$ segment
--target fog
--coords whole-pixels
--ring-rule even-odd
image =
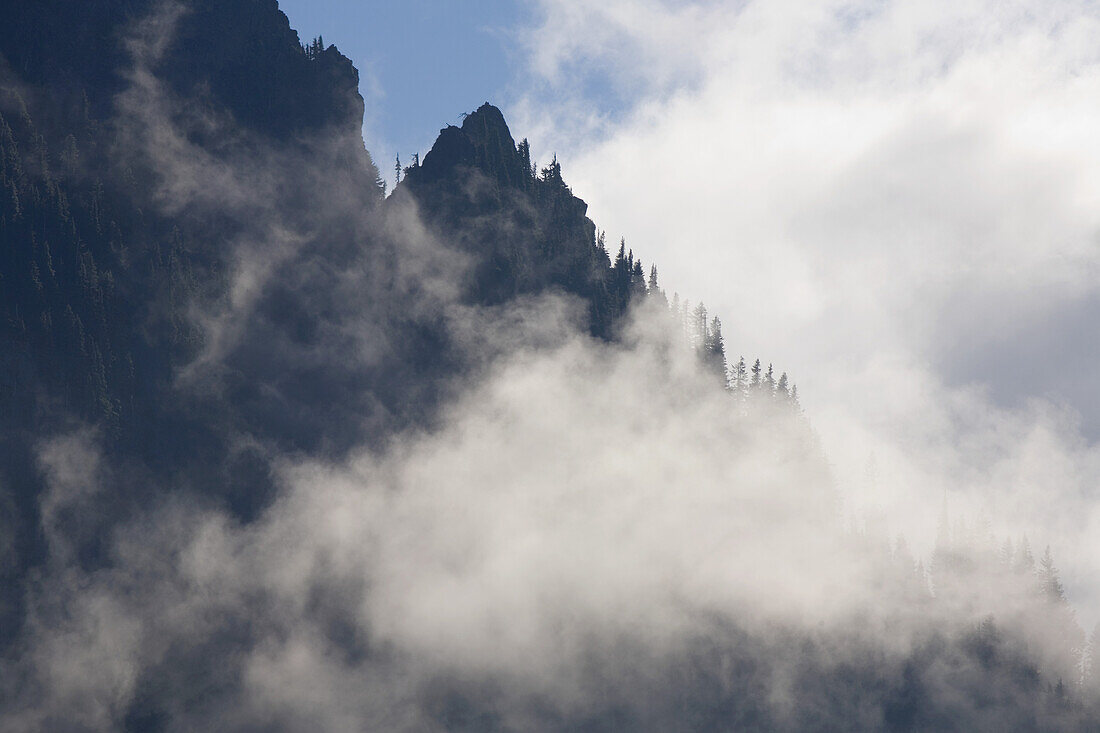
[[[594,719],[620,707],[651,726],[691,724],[678,714],[675,681],[713,674],[719,691],[741,700],[747,674],[772,725],[797,727],[802,715],[839,715],[831,706],[807,712],[805,698],[850,664],[873,676],[905,663],[936,630],[951,635],[993,614],[1008,628],[1027,635],[1047,674],[1072,675],[1071,660],[1044,657],[1040,641],[1052,622],[1034,614],[1031,585],[1008,571],[973,575],[965,589],[950,589],[942,569],[934,602],[928,583],[875,527],[847,527],[832,476],[806,419],[792,407],[760,396],[743,404],[714,384],[665,312],[642,312],[624,346],[604,345],[560,327],[540,347],[511,349],[447,408],[438,429],[407,432],[383,451],[362,446],[337,463],[274,455],[279,496],[260,518],[244,526],[223,511],[169,496],[146,513],[116,527],[109,539],[110,568],[81,571],[64,520],[89,511],[119,479],[99,456],[95,434],[79,433],[43,441],[38,458],[51,486],[41,503],[51,562],[32,590],[32,618],[19,671],[19,713],[5,723],[10,731],[75,719],[97,728],[114,728],[125,710],[146,700],[169,701],[171,728],[260,726],[324,730],[453,726],[447,707],[455,696],[509,728]],[[951,686],[951,668],[928,674],[932,684]],[[962,700],[954,719],[979,714]],[[982,682],[988,694],[1005,684],[992,677]]]
[[[275,148],[223,119],[191,115],[151,72],[179,13],[173,9],[136,29],[131,85],[118,101],[121,149],[158,173],[155,204],[187,222],[217,222],[228,265],[223,297],[201,291],[185,312],[205,337],[176,382],[180,394],[205,404],[248,380],[272,402],[224,428],[236,451],[250,451],[270,474],[271,500],[245,519],[216,500],[222,486],[194,486],[209,476],[159,476],[117,459],[92,427],[40,436],[36,457],[47,487],[39,505],[48,558],[28,586],[29,620],[0,682],[9,706],[0,729],[113,729],[153,722],[168,730],[751,729],[911,726],[1003,730],[1022,709],[1034,725],[1071,725],[1082,709],[1034,702],[1057,681],[1078,692],[1085,641],[1069,607],[1047,602],[1030,570],[995,554],[1005,536],[1030,535],[1036,560],[1051,543],[1072,597],[1091,599],[1094,451],[1074,410],[1037,397],[1002,406],[983,383],[951,384],[928,354],[940,340],[941,281],[970,273],[950,238],[912,238],[908,247],[877,248],[883,201],[860,202],[879,178],[862,168],[770,170],[769,152],[796,159],[780,130],[754,161],[733,135],[731,177],[760,177],[721,227],[704,215],[729,196],[728,181],[701,189],[667,183],[656,220],[612,193],[640,139],[657,162],[687,139],[652,122],[582,150],[576,165],[613,225],[636,232],[676,283],[693,284],[689,265],[721,247],[740,254],[718,284],[698,279],[699,293],[725,318],[730,357],[751,348],[793,371],[808,410],[759,390],[732,394],[702,365],[679,319],[653,297],[640,300],[618,343],[598,342],[583,331],[583,305],[557,293],[483,309],[458,297],[465,260],[400,192],[384,206],[339,193],[356,180],[332,162],[347,147],[320,138]],[[449,334],[454,375],[404,373],[402,323],[431,318]],[[1033,283],[1023,234],[1017,258],[1000,272],[974,275],[993,292]],[[417,398],[426,374],[440,409],[423,420],[398,420],[398,405]],[[845,250],[812,250],[813,242],[848,240],[850,220],[869,228]],[[121,512],[109,498],[137,485],[150,498]],[[706,21],[709,6],[675,13],[672,29]],[[1067,272],[1088,254],[1079,239],[1069,238]],[[821,154],[873,166],[864,149]],[[596,190],[593,171],[610,160],[615,176]],[[672,248],[683,236],[702,243],[690,258]],[[660,94],[683,73],[675,63],[657,81]],[[785,179],[808,187],[803,197],[783,198]],[[931,231],[942,221],[938,193],[929,205]],[[663,250],[655,242],[676,225],[686,228]],[[1033,200],[1032,192],[1010,186],[1010,200]],[[556,74],[551,46],[543,73]],[[91,545],[107,562],[88,562]]]
[[[768,355],[797,381],[841,483],[862,496],[868,464],[875,463],[879,480],[874,497],[859,497],[886,511],[894,525],[928,549],[944,489],[959,508],[998,515],[994,524],[1053,546],[1070,571],[1069,592],[1088,610],[1100,601],[1095,546],[1098,394],[1092,379],[1097,258],[1097,149],[1092,131],[1099,119],[1094,7],[1080,2],[940,3],[665,2],[545,0],[539,25],[520,31],[530,51],[525,90],[510,115],[533,132],[542,156],[556,150],[596,220],[662,266],[663,282],[724,315],[730,352]],[[585,88],[611,87],[603,97],[586,96]]]

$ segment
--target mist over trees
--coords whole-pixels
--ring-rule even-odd
[[[675,293],[623,238],[610,245],[566,182],[557,157],[541,164],[488,102],[441,132],[430,152],[394,159],[392,187],[362,143],[358,72],[320,36],[304,45],[273,1],[101,2],[0,4],[0,582],[0,730],[1090,730],[1100,718],[1097,634],[1082,630],[1050,547],[1003,535],[987,521],[953,514],[947,497],[931,555],[922,557],[870,515],[846,523],[837,486],[791,374],[741,350],[737,319]]]

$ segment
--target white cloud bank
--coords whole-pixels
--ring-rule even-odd
[[[844,482],[859,489],[873,455],[878,494],[868,499],[927,542],[945,488],[959,509],[990,512],[1002,531],[1029,531],[1035,543],[1051,543],[1070,576],[1070,591],[1085,606],[1100,608],[1098,453],[1091,442],[1100,424],[1100,391],[1094,376],[1100,256],[1100,14],[1090,3],[989,1],[703,2],[540,0],[543,24],[527,33],[536,92],[516,104],[513,124],[562,158],[570,181],[598,223],[661,267],[663,282],[723,315],[730,351],[765,357],[791,372]],[[576,79],[596,79],[631,104],[614,115],[579,88]]]

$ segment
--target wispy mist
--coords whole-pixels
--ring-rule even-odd
[[[895,528],[929,551],[943,491],[961,513],[992,515],[1001,531],[1051,543],[1071,571],[1070,591],[1091,619],[1098,598],[1094,545],[1097,405],[1093,373],[1096,252],[1096,122],[1095,12],[1087,3],[701,3],[626,2],[596,5],[553,1],[542,3],[544,23],[527,34],[535,80],[515,112],[548,147],[561,151],[576,187],[601,223],[662,263],[663,280],[737,319],[726,325],[731,349],[765,353],[796,375],[839,480],[861,503],[884,509]],[[578,73],[597,74],[621,93],[622,105],[586,97],[570,80]],[[868,491],[868,465],[876,464],[877,488]]]
[[[675,310],[643,290],[613,340],[590,336],[583,302],[562,292],[528,294],[487,307],[464,297],[477,237],[425,219],[408,188],[382,201],[369,155],[346,129],[278,138],[245,126],[211,96],[187,96],[157,74],[186,10],[170,3],[131,30],[132,67],[115,105],[116,155],[145,182],[150,211],[180,225],[180,251],[210,236],[216,261],[196,257],[186,303],[157,299],[143,316],[150,331],[170,323],[195,336],[164,393],[175,418],[216,446],[175,470],[154,470],[93,427],[54,429],[33,439],[43,558],[26,582],[26,621],[0,671],[1,729],[277,730],[573,730],[1042,729],[1079,727],[1091,714],[1088,644],[1044,546],[1052,544],[1070,599],[1091,597],[1094,451],[1074,412],[1042,398],[1002,405],[986,384],[951,382],[931,356],[958,323],[986,314],[993,331],[1003,303],[1036,294],[1037,281],[1088,289],[1078,270],[1091,262],[1081,199],[1036,197],[1043,181],[975,183],[1023,164],[983,136],[985,113],[948,115],[979,58],[951,52],[946,72],[912,49],[916,70],[858,30],[879,23],[897,31],[908,5],[865,16],[805,8],[791,17],[760,7],[545,3],[553,27],[571,31],[604,17],[598,40],[624,33],[651,58],[671,57],[649,92],[668,109],[643,104],[622,128],[577,156],[580,179],[612,221],[672,264],[688,250],[716,274],[695,279],[689,264],[667,266],[678,288],[694,284],[725,319],[729,351],[769,351],[796,374],[809,411],[763,387],[730,391],[700,359]],[[658,168],[684,159],[683,140],[713,139],[715,148],[657,186],[658,203],[629,184],[630,158]],[[575,43],[557,35],[537,46],[535,68],[554,83]],[[1003,22],[991,46],[1036,47],[1058,60],[1052,42]],[[706,33],[697,49],[676,35],[714,25],[734,31]],[[783,50],[812,39],[806,52],[774,59],[769,38]],[[823,58],[812,52],[837,34],[850,41]],[[882,61],[883,78],[864,79],[864,59]],[[474,199],[488,182],[473,175],[461,194]],[[233,479],[263,499],[234,501]],[[1053,245],[1037,254],[1025,245],[1046,233]],[[1034,207],[990,224],[1013,203]],[[723,73],[697,60],[735,60]]]

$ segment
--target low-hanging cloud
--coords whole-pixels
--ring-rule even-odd
[[[1070,591],[1086,607],[1096,607],[1100,569],[1094,562],[1096,396],[1091,364],[1097,351],[1089,324],[1095,314],[1100,153],[1092,133],[1100,116],[1100,72],[1094,44],[1100,21],[1088,3],[988,3],[623,2],[607,4],[546,0],[542,24],[525,35],[532,50],[532,84],[514,111],[541,131],[533,138],[560,152],[576,188],[605,227],[626,234],[632,247],[661,263],[663,279],[724,315],[730,349],[766,354],[796,378],[842,484],[859,488],[872,460],[881,478],[870,504],[886,508],[894,523],[928,549],[943,491],[964,511],[995,513],[1004,531],[1027,531],[1053,545],[1073,576]],[[610,83],[626,102],[609,111],[569,83],[577,67]],[[557,105],[559,93],[575,104]]]
[[[542,346],[510,351],[448,408],[437,429],[409,432],[383,450],[362,447],[340,462],[277,458],[279,496],[261,517],[244,526],[217,508],[169,497],[111,534],[109,568],[82,572],[62,544],[51,546],[54,562],[31,590],[32,610],[9,729],[76,721],[111,728],[128,712],[150,706],[168,716],[169,728],[267,726],[278,730],[449,729],[466,709],[505,728],[554,727],[604,719],[615,709],[638,725],[659,728],[678,719],[677,695],[698,695],[698,709],[759,726],[797,729],[806,714],[851,723],[851,714],[826,703],[818,710],[805,700],[845,681],[835,671],[853,665],[867,674],[893,676],[933,633],[956,634],[993,612],[1012,631],[1047,628],[1045,617],[1028,622],[1031,587],[1017,576],[982,575],[958,598],[942,587],[934,604],[924,578],[875,536],[845,528],[829,469],[804,418],[788,404],[757,396],[743,404],[716,385],[662,310],[641,315],[625,344],[607,345],[562,329]],[[99,463],[96,436],[84,432],[44,443],[38,458],[50,482],[45,523],[111,488],[109,470],[74,477],[73,462]],[[935,704],[988,725],[979,708],[932,693]],[[885,702],[878,698],[863,714],[870,725],[881,724]],[[963,668],[927,672],[926,684],[945,684]],[[1013,686],[973,669],[987,693]],[[1067,673],[1066,662],[1053,653],[1043,674]]]

